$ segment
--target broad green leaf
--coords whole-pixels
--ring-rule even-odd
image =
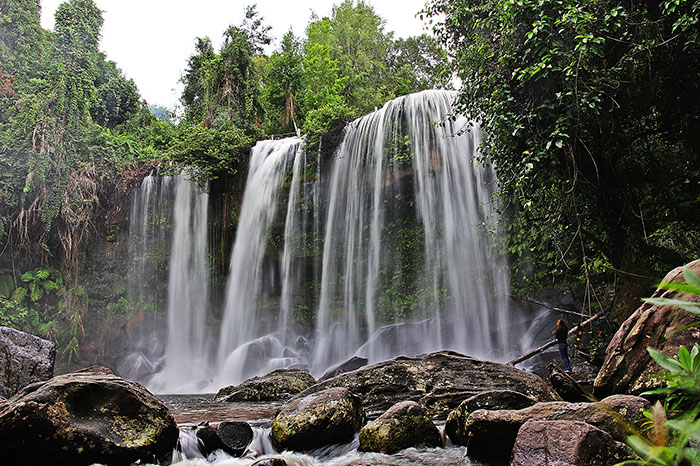
[[[700,303],[692,303],[685,301],[675,299],[663,298],[646,298],[642,300],[651,304],[665,306],[674,306],[694,314],[700,314]]]

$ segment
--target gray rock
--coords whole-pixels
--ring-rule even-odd
[[[50,379],[53,375],[56,352],[56,346],[53,342],[7,327],[0,327],[0,396],[10,397],[23,387],[32,383]]]
[[[467,432],[464,430],[469,414],[480,409],[491,410],[514,410],[526,408],[536,404],[536,401],[526,396],[521,393],[507,390],[497,390],[499,391],[484,392],[471,397],[464,401],[455,409],[449,413],[445,427],[445,433],[455,444],[462,445],[467,445]]]
[[[623,441],[630,432],[625,424],[633,425],[643,419],[643,410],[649,408],[649,403],[642,398],[624,395],[618,395],[607,398],[599,403],[582,403],[554,402],[538,403],[530,407],[519,410],[502,410],[496,411],[478,410],[470,414],[463,429],[466,433],[469,456],[479,461],[495,464],[507,464],[518,432],[522,425],[530,420],[556,421],[554,420],[582,421],[607,432],[618,441]]]
[[[271,431],[271,437],[278,448],[299,451],[309,450],[331,444],[349,441],[365,422],[360,399],[345,388],[337,387],[294,398],[282,408],[273,421]]]
[[[285,459],[281,457],[269,457],[267,458],[262,458],[258,460],[251,464],[251,466],[290,466]]]
[[[439,431],[428,417],[423,409],[418,403],[411,401],[404,401],[396,404],[379,417],[362,428],[359,437],[359,450],[364,451],[391,454],[406,448],[420,446],[438,447],[443,445]]]
[[[691,347],[700,340],[700,326],[690,326],[697,323],[700,318],[676,307],[655,305],[644,303],[625,321],[615,334],[607,348],[605,360],[594,383],[594,395],[599,398],[616,393],[638,394],[661,386],[661,380],[654,375],[663,370],[650,358],[646,347],[654,348],[669,356],[677,355],[680,346]],[[657,289],[653,297],[685,300],[692,302],[700,302],[700,297],[661,289]],[[683,271],[679,266],[664,277],[664,282],[683,282]],[[700,259],[686,265],[696,273],[700,273]]]
[[[215,397],[215,401],[226,402],[232,402],[247,401],[251,402],[272,401],[276,401],[288,399],[314,385],[316,381],[312,375],[305,371],[298,369],[278,369],[263,376],[251,378],[236,386],[231,386],[225,387],[219,390]]]
[[[591,394],[585,392],[575,379],[560,368],[553,360],[548,366],[549,374],[549,381],[554,389],[561,397],[564,401],[573,402],[584,402],[593,400]]]
[[[139,460],[150,462],[169,457],[178,440],[178,430],[172,415],[159,400],[138,383],[125,380],[113,375],[84,372],[61,375],[45,382],[37,382],[24,388],[0,407],[0,442],[3,446],[3,460],[9,464],[38,465],[70,465],[99,463],[113,465],[127,465]]]
[[[399,357],[367,366],[314,385],[300,394],[302,396],[332,387],[345,387],[360,397],[370,417],[376,417],[398,402],[405,401],[415,401],[422,405],[430,417],[445,417],[465,399],[485,391],[510,390],[519,392],[538,401],[549,401],[558,399],[557,395],[552,391],[544,380],[539,377],[508,365],[481,360],[449,351],[442,351],[415,358]]]
[[[323,375],[319,380],[319,382],[325,381],[342,373],[350,372],[365,366],[368,364],[368,359],[360,357],[354,356],[352,358],[326,371]]]
[[[578,421],[528,421],[519,429],[513,449],[512,460],[512,466],[547,466],[556,465],[579,466],[608,466],[616,463],[625,457],[625,449],[608,433],[586,423]]]

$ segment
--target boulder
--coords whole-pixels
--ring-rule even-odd
[[[659,387],[662,382],[654,375],[663,370],[650,358],[646,347],[654,348],[669,356],[677,355],[680,346],[691,347],[700,340],[700,326],[687,327],[699,321],[699,317],[673,306],[663,306],[644,303],[625,321],[615,334],[607,348],[605,361],[594,383],[594,393],[596,397],[602,397],[617,393],[639,394],[645,391]],[[657,289],[653,296],[658,298],[679,299],[694,302],[700,302],[700,297],[688,295],[673,291]],[[673,270],[664,278],[664,282],[683,282],[682,267]],[[687,265],[696,273],[700,273],[700,259]]]
[[[468,447],[469,456],[477,460],[496,465],[507,464],[518,432],[522,425],[529,420],[555,421],[560,420],[585,422],[607,432],[618,441],[623,441],[630,432],[626,426],[633,425],[643,419],[643,410],[649,408],[649,403],[642,398],[625,395],[619,395],[607,398],[599,403],[582,403],[554,402],[538,403],[530,407],[519,410],[502,410],[496,411],[478,410],[470,414],[462,430],[466,433],[466,438],[459,438],[457,443],[464,444]]]
[[[0,396],[10,397],[23,387],[32,383],[50,379],[53,375],[56,352],[56,345],[49,341],[9,327],[0,327]]]
[[[450,351],[442,351],[415,358],[399,357],[360,368],[354,371],[340,374],[326,381],[317,384],[302,392],[299,396],[334,387],[345,387],[360,397],[369,417],[376,417],[400,401],[416,401],[422,405],[430,417],[445,417],[465,399],[485,391],[510,390],[519,392],[538,401],[552,401],[559,398],[540,377],[508,365],[481,360]]]
[[[582,421],[528,421],[519,429],[515,442],[512,454],[512,466],[547,466],[556,465],[579,466],[607,466],[622,460],[626,456],[624,447],[608,433]]]
[[[226,421],[219,424],[217,428],[217,436],[225,447],[224,450],[233,456],[242,456],[252,441],[254,436],[253,430],[248,423],[241,421]]]
[[[276,416],[272,423],[271,434],[272,439],[278,448],[299,451],[309,450],[326,445],[345,442],[351,440],[356,432],[360,429],[364,421],[364,417],[360,399],[344,387],[335,387],[295,398],[284,406]]]
[[[298,369],[279,369],[262,376],[249,379],[238,385],[225,387],[219,390],[215,397],[215,401],[226,402],[234,402],[247,401],[251,402],[272,401],[276,401],[288,399],[317,383],[312,375],[305,371]]]
[[[438,447],[442,445],[440,433],[433,423],[427,416],[424,410],[418,403],[411,401],[404,401],[396,404],[379,417],[362,428],[359,437],[359,450],[361,451],[391,454],[406,448],[420,446]]]
[[[445,427],[445,433],[456,444],[466,445],[467,437],[467,432],[463,431],[470,413],[480,409],[491,410],[516,410],[525,408],[536,404],[536,401],[526,396],[521,393],[507,390],[500,390],[498,391],[484,392],[471,397],[464,401],[455,409],[449,413]]]
[[[83,372],[63,375],[27,386],[7,401],[0,409],[0,444],[4,445],[3,460],[9,464],[38,465],[70,465],[100,463],[112,465],[127,465],[139,460],[149,462],[170,456],[178,438],[178,430],[173,416],[159,400],[138,383],[125,380],[113,375]]]
[[[196,432],[201,452],[206,456],[217,450],[222,450],[234,457],[240,457],[246,452],[254,437],[253,431],[251,427],[247,422],[239,421],[225,421],[218,424],[206,425],[197,428]]]
[[[319,382],[327,380],[338,375],[342,373],[349,372],[353,371],[368,364],[368,359],[356,356],[353,356],[352,358],[332,368],[327,370],[319,380]]]
[[[586,393],[574,378],[560,368],[553,360],[548,366],[549,374],[549,380],[552,386],[557,393],[564,401],[573,402],[580,402],[591,401],[592,397],[590,394]]]

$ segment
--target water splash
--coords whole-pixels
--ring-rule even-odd
[[[205,329],[207,312],[209,301],[209,272],[207,250],[207,232],[208,194],[202,191],[195,182],[189,180],[187,175],[181,174],[176,177],[175,182],[174,223],[169,268],[168,297],[167,311],[168,321],[168,335],[163,368],[148,384],[149,388],[160,393],[188,393],[200,391],[202,387],[198,386],[210,373],[208,349]]]

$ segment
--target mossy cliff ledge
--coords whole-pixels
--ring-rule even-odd
[[[91,368],[87,370],[57,376],[45,382],[38,382],[27,386],[0,406],[0,442],[4,447],[6,464],[27,465],[74,465],[98,463],[113,465],[127,465],[139,460],[149,462],[169,457],[178,440],[178,430],[173,416],[159,400],[139,384],[117,377],[104,368]]]

